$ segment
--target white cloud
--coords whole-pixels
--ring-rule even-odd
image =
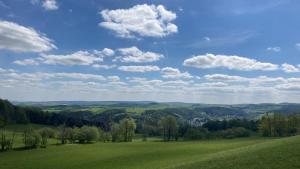
[[[44,35],[38,32],[32,28],[23,26],[13,22],[3,21],[0,20],[0,49],[4,49],[9,50],[16,52],[41,52],[48,51],[52,49],[55,49],[57,47],[51,43],[53,42],[49,39]]]
[[[268,63],[260,62],[254,59],[244,58],[246,57],[235,56],[223,55],[205,54],[207,55],[202,55],[194,56],[191,58],[184,60],[184,61],[183,65],[193,67],[205,69],[210,68],[217,68],[221,67],[230,69],[234,70],[247,71],[259,70],[268,71],[278,70],[278,65],[270,63]]]
[[[281,50],[281,48],[279,47],[268,47],[267,50],[269,51],[276,52],[280,52]]]
[[[33,59],[26,59],[22,60],[17,60],[12,63],[23,66],[29,66],[27,65],[34,66],[39,65],[39,62],[37,60]]]
[[[76,52],[71,54],[63,55],[47,55],[43,54],[41,58],[43,63],[47,64],[56,65],[66,65],[70,66],[75,65],[90,65],[96,62],[102,62],[103,60],[103,58],[95,56],[94,54],[87,51],[78,51]]]
[[[210,75],[206,75],[203,77],[207,80],[212,81],[244,81],[248,79],[240,76],[233,76],[222,74],[208,74]]]
[[[136,5],[131,8],[127,9],[122,9],[110,10],[106,9],[101,11],[100,13],[103,18],[104,22],[102,22],[98,25],[111,30],[115,32],[117,36],[125,38],[144,37],[163,37],[178,31],[176,25],[171,22],[176,18],[176,14],[171,11],[166,10],[162,4],[157,6],[153,5],[142,4],[144,5]]]
[[[300,69],[299,68],[289,64],[285,63],[281,65],[282,70],[287,73],[291,73],[300,72]]]
[[[42,4],[42,7],[46,10],[57,10],[58,8],[58,4],[57,6],[56,0],[44,0]]]
[[[118,69],[122,71],[131,72],[137,72],[142,73],[147,72],[158,71],[161,69],[157,66],[147,65],[145,66],[119,66]]]
[[[24,60],[22,61],[16,61],[15,60],[16,64],[22,65],[26,65],[26,62],[28,66],[31,63],[36,65],[40,63],[48,64],[53,65],[65,65],[69,66],[78,65],[92,65],[93,63],[93,67],[98,68],[103,68],[107,69],[115,67],[114,65],[100,65],[95,63],[100,62],[102,62],[105,57],[108,57],[114,55],[114,51],[110,49],[106,48],[105,48],[101,51],[95,50],[91,52],[87,51],[79,51],[69,54],[64,54],[66,55],[61,54],[57,55],[52,54],[46,55],[48,54],[41,54],[41,57],[33,59],[34,58]]]
[[[116,82],[120,81],[120,77],[118,76],[108,76],[107,78],[109,81]]]
[[[162,54],[151,52],[144,52],[138,49],[137,47],[133,46],[134,47],[126,48],[122,48],[118,49],[119,52],[121,56],[118,57],[114,60],[119,60],[122,62],[130,63],[129,62],[139,63],[154,62],[159,60],[164,57]]]
[[[111,49],[109,48],[105,48],[101,51],[99,51],[95,50],[95,53],[101,56],[112,56],[116,53]]]
[[[116,67],[118,65],[112,64],[114,65],[110,65],[98,64],[94,64],[91,66],[97,69],[101,69],[99,68],[106,69],[111,69]]]
[[[176,101],[195,102],[216,103],[243,103],[250,102],[254,103],[269,102],[287,102],[296,101],[300,99],[299,95],[300,91],[300,77],[294,77],[288,78],[280,77],[269,77],[265,76],[251,77],[234,76],[218,74],[212,75],[206,75],[202,78],[197,80],[183,79],[170,80],[168,79],[148,79],[144,77],[130,77],[123,79],[116,75],[104,76],[98,74],[57,72],[21,72],[16,70],[0,68],[0,89],[1,97],[16,100],[85,100],[139,100],[143,97],[143,100],[166,101]]]
[[[164,67],[166,68],[162,68],[161,73],[162,73],[162,77],[165,78],[180,78],[189,79],[193,77],[194,76],[192,76],[187,72],[180,72],[180,70],[175,68],[169,67]]]

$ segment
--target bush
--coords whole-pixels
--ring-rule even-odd
[[[89,142],[98,140],[99,136],[99,132],[97,128],[96,127],[84,126],[82,127],[78,130],[75,133],[75,137],[77,141],[78,139],[79,143],[82,143]]]
[[[223,138],[227,138],[230,139],[240,137],[249,137],[250,135],[250,134],[249,130],[246,129],[242,127],[236,127],[238,128],[227,129],[219,132],[219,136]]]
[[[106,132],[100,129],[99,130],[99,141],[106,142],[110,142],[112,140],[112,136],[110,132]]]
[[[31,128],[29,128],[25,130],[23,136],[23,143],[24,143],[26,148],[37,148],[39,145],[41,141],[41,137],[38,132],[35,131]]]
[[[207,138],[208,132],[208,130],[204,128],[189,127],[184,135],[184,139],[187,140],[199,140]]]

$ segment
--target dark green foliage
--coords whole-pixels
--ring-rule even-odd
[[[259,122],[258,121],[243,119],[233,119],[229,120],[225,120],[221,121],[217,120],[213,121],[209,121],[202,126],[210,131],[214,131],[223,130],[236,127],[242,127],[252,131],[256,131],[258,130],[258,126]]]
[[[271,137],[275,137],[292,136],[297,134],[300,130],[300,116],[298,115],[290,115],[286,116],[282,114],[277,113],[273,115],[267,115],[263,117],[262,117],[260,125],[260,131],[263,136]]]
[[[171,116],[165,116],[167,117],[162,117],[159,122],[159,126],[161,127],[162,137],[163,135],[163,140],[166,141],[177,140],[178,138],[178,125],[175,117]]]
[[[114,123],[111,128],[111,132],[112,142],[117,142],[122,141],[122,130],[119,124],[115,123]]]
[[[250,135],[250,131],[242,127],[236,127],[238,128],[234,128],[223,130],[218,132],[218,136],[221,138],[231,139],[241,137],[249,137]]]
[[[105,142],[109,142],[112,141],[112,137],[111,132],[107,132],[102,130],[103,129],[99,129],[99,141]]]
[[[22,108],[12,105],[9,101],[0,99],[0,127],[3,127],[8,124],[13,123],[17,123],[24,124],[28,123],[28,119],[26,115],[24,110]]]
[[[207,129],[206,128],[196,127],[189,127],[185,133],[183,137],[184,137],[185,140],[197,140],[206,139],[208,137],[208,133],[209,133]]]

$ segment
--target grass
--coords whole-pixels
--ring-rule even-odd
[[[4,153],[0,153],[0,169],[51,169],[55,168],[64,169],[82,169],[84,168],[93,169],[163,169],[228,169],[281,169],[285,168],[292,169],[300,168],[300,136],[287,138],[277,139],[251,138],[227,140],[197,141],[199,142],[172,142],[168,143],[153,141],[144,142],[138,141],[130,143],[100,143],[80,145],[76,144],[72,145],[54,146],[50,146],[46,149],[41,149],[22,151],[12,151]]]

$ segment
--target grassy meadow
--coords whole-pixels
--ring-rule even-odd
[[[152,140],[145,142],[139,140],[129,143],[102,143],[98,142],[93,144],[71,144],[58,146],[52,145],[45,149],[40,149],[12,151],[0,153],[0,169],[64,169],[119,169],[160,169],[164,168],[183,169],[249,169],[281,169],[285,168],[289,169],[300,168],[300,136],[286,138],[277,139],[255,138],[250,138],[226,140],[217,140],[186,142],[163,142]]]

